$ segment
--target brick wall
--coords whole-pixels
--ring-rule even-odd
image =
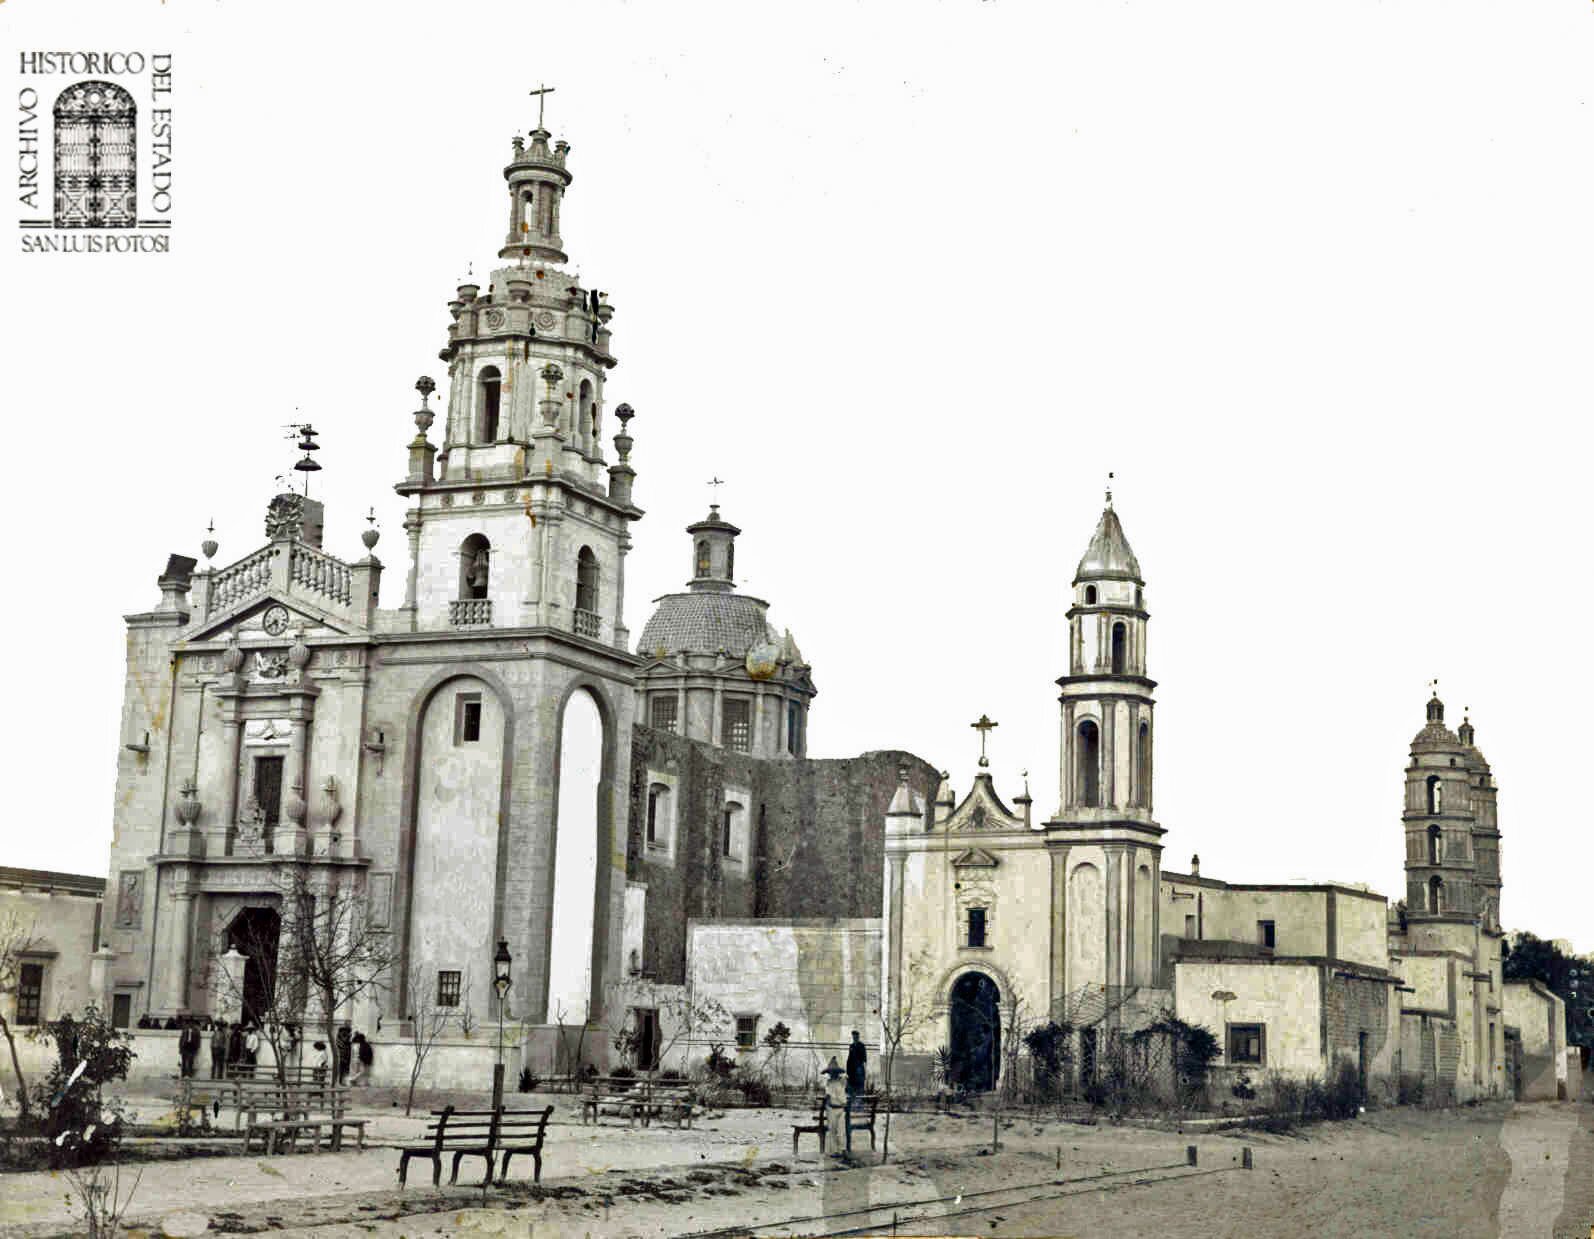
[[[1383,982],[1335,976],[1330,968],[1324,995],[1325,1058],[1330,1069],[1342,1057],[1357,1064],[1360,1051],[1360,1034],[1365,1033],[1367,1040],[1367,1069],[1370,1076],[1388,1071],[1392,1048],[1389,1043],[1391,985]]]
[[[627,878],[648,886],[642,969],[661,983],[684,984],[687,919],[869,917],[881,916],[884,814],[897,785],[899,765],[908,765],[910,784],[928,805],[933,798],[939,775],[927,762],[902,751],[879,751],[848,759],[755,758],[638,725],[633,728],[627,843]],[[649,770],[677,777],[676,843],[669,859],[651,859],[643,853]],[[748,791],[750,856],[743,865],[727,864],[720,851],[720,814],[728,786]]]

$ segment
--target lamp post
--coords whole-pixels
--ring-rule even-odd
[[[500,938],[494,957],[495,973],[493,987],[498,999],[499,1028],[497,1057],[493,1077],[493,1109],[497,1110],[502,1107],[504,1090],[503,1035],[504,1011],[506,999],[512,985],[512,958],[507,945],[507,940]]]

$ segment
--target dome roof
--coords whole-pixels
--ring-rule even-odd
[[[1077,568],[1075,581],[1091,578],[1128,579],[1143,585],[1140,566],[1127,540],[1116,513],[1110,505],[1104,509],[1094,534]]]
[[[667,655],[683,651],[702,654],[713,654],[722,649],[730,656],[741,658],[756,644],[764,642],[780,645],[783,637],[767,622],[767,602],[757,598],[730,592],[692,592],[666,595],[656,600],[655,610],[643,629],[636,648],[641,656],[650,658],[662,649]]]

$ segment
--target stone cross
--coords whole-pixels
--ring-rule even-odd
[[[545,97],[547,93],[552,93],[556,88],[541,86],[528,93],[538,99],[539,109],[538,128],[543,129]]]
[[[986,744],[989,731],[1000,725],[989,719],[987,715],[982,713],[981,718],[970,726],[980,732],[981,740],[981,754],[978,765],[982,768],[988,767],[989,763],[986,753]]]

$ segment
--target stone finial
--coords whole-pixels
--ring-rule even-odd
[[[380,538],[380,533],[376,526],[376,520],[373,506],[369,511],[367,516],[368,528],[360,534],[362,542],[368,551],[373,551]]]
[[[1191,876],[1195,877],[1200,875],[1200,859],[1198,854],[1193,854],[1190,861]]]
[[[201,544],[201,549],[207,563],[213,559],[219,548],[217,541],[213,538],[214,530],[214,522],[212,518],[207,527],[207,537]]]
[[[241,671],[245,657],[240,641],[240,635],[237,629],[233,629],[228,634],[226,647],[221,656],[222,665],[229,674],[236,675]]]

